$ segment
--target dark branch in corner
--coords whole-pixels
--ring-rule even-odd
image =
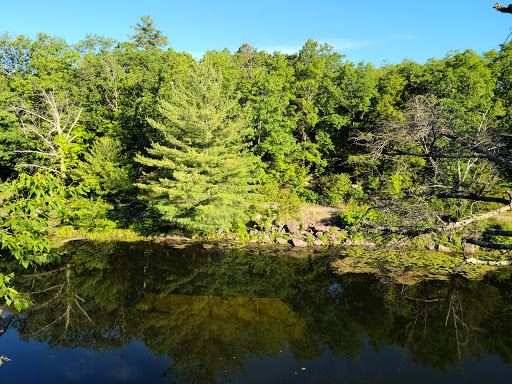
[[[501,12],[506,13],[512,13],[512,3],[506,7],[498,3],[496,3],[493,8],[494,8]]]

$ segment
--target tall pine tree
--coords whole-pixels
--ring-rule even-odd
[[[162,132],[166,142],[153,143],[147,152],[152,157],[137,156],[136,161],[153,168],[154,172],[147,174],[144,183],[138,186],[149,193],[146,196],[154,207],[161,213],[164,219],[186,229],[198,230],[207,233],[229,229],[234,220],[243,218],[245,208],[252,195],[253,186],[250,174],[256,168],[257,158],[245,150],[243,139],[249,131],[243,119],[236,111],[237,99],[233,97],[233,90],[224,89],[220,70],[215,68],[207,62],[194,65],[186,82],[173,85],[172,95],[169,101],[161,101],[158,108],[163,118],[159,121],[148,119],[150,125]]]

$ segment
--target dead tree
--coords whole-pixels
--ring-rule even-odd
[[[499,11],[505,13],[512,13],[512,3],[506,7],[498,3],[496,3],[493,8],[494,8]]]
[[[82,112],[82,108],[75,107],[66,96],[58,96],[54,93],[41,89],[34,102],[31,106],[25,101],[21,101],[13,108],[20,118],[20,129],[29,141],[29,148],[16,150],[17,153],[25,153],[34,155],[34,161],[27,163],[18,163],[19,167],[40,168],[49,170],[59,175],[64,181],[66,177],[68,164],[76,151],[78,146],[75,142],[78,136],[77,131],[77,126]]]
[[[468,225],[472,222],[490,217],[512,209],[512,199],[509,192],[500,189],[500,172],[512,169],[512,158],[504,138],[487,127],[485,112],[481,117],[479,124],[465,120],[464,112],[452,109],[436,100],[421,96],[417,96],[409,102],[405,111],[405,122],[387,121],[380,124],[369,134],[362,134],[356,140],[368,149],[368,159],[373,162],[392,164],[392,168],[396,174],[401,172],[414,176],[414,181],[401,191],[400,196],[392,198],[379,197],[379,203],[371,208],[382,213],[372,222],[364,217],[362,223],[391,234],[399,234],[411,236],[435,232],[449,232]],[[432,201],[445,201],[445,207],[456,208],[456,220]],[[423,159],[423,165],[418,166],[413,159]],[[497,208],[491,207],[488,203],[497,203],[503,206]]]

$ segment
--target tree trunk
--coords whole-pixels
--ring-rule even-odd
[[[466,243],[475,244],[473,245],[478,245],[478,246],[492,249],[505,250],[512,250],[512,244],[497,244],[483,241],[479,240],[469,239],[465,239]]]

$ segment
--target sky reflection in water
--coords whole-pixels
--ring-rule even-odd
[[[0,367],[3,380],[14,382],[89,382],[153,382],[330,383],[346,382],[371,383],[454,383],[509,383],[512,376],[511,281],[491,279],[469,283],[459,278],[446,282],[427,282],[406,288],[365,275],[336,275],[329,268],[329,255],[300,258],[233,250],[222,252],[194,247],[180,250],[161,245],[108,243],[81,243],[75,245],[60,266],[32,272],[15,271],[18,290],[32,293],[34,304],[30,312],[22,314],[11,313],[12,323],[0,340],[0,354],[12,359]]]

